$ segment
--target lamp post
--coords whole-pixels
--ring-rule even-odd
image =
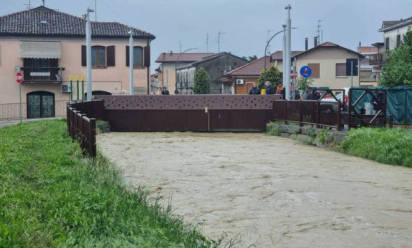
[[[129,33],[130,37],[129,38],[129,93],[130,95],[134,95],[134,56],[134,45],[133,30],[130,30]]]
[[[91,31],[90,13],[94,12],[93,10],[89,9],[87,9],[86,22],[86,55],[87,75],[87,101],[91,101],[92,97],[92,67],[91,48],[91,37],[92,29]]]
[[[267,64],[266,62],[267,50],[271,41],[278,35],[284,32],[284,30],[280,30],[282,31],[279,31],[272,35],[270,39],[267,42],[265,47],[264,58],[265,58],[264,63],[264,68],[266,71],[266,64]]]
[[[199,48],[189,48],[180,53],[179,54],[177,58],[175,69],[175,94],[178,94],[179,93],[177,85],[178,80],[177,69],[178,63],[180,62],[180,58],[182,54],[186,53],[193,50],[197,50]]]

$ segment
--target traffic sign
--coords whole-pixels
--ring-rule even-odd
[[[309,78],[312,74],[312,69],[308,66],[303,66],[300,70],[300,74],[305,78]]]
[[[16,82],[20,84],[23,82],[23,76],[22,72],[17,72],[16,75]]]

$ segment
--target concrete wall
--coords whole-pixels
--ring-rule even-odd
[[[403,38],[403,36],[409,31],[407,30],[412,30],[412,24],[396,29],[390,31],[384,32],[383,36],[384,38],[384,42],[386,42],[386,38],[389,38],[389,49],[392,50],[396,48],[397,36],[397,35],[401,35],[402,40]],[[386,48],[386,43],[385,46]]]
[[[86,75],[86,67],[81,67],[81,46],[84,45],[84,41],[79,39],[45,39],[23,38],[0,38],[0,104],[11,103],[17,103],[19,100],[19,87],[16,81],[16,77],[15,66],[23,66],[23,60],[19,57],[20,45],[22,41],[61,41],[61,59],[59,59],[59,67],[64,67],[63,78],[63,84],[68,84],[70,75]],[[98,40],[93,40],[92,45],[115,46],[115,54],[116,66],[92,70],[93,90],[99,90],[108,91],[114,94],[126,94],[129,90],[129,67],[126,66],[126,45],[128,45],[128,40],[112,39],[100,39]],[[22,84],[23,103],[26,104],[26,94],[35,91],[47,91],[55,94],[55,101],[65,101],[69,99],[69,93],[61,93],[61,84]],[[134,85],[137,92],[146,94],[147,85],[147,74],[148,68],[144,67],[140,68],[135,68],[134,73],[135,81]],[[136,40],[134,45],[145,47],[147,44],[147,40]],[[59,113],[56,102],[56,115]]]
[[[351,76],[336,76],[336,63],[346,63],[346,59],[359,59],[357,55],[349,52],[343,49],[335,48],[329,48],[322,48],[318,49],[306,54],[297,57],[297,71],[299,72],[300,68],[311,63],[320,63],[320,78],[313,78],[313,86],[334,88],[335,89],[339,89],[351,86]],[[353,77],[353,86],[359,86],[359,75]]]

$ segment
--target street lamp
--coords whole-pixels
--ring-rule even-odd
[[[179,94],[177,84],[178,80],[177,69],[178,63],[179,65],[181,55],[188,52],[193,50],[197,50],[199,48],[189,48],[180,53],[179,54],[177,58],[175,69],[175,94]]]
[[[276,32],[267,42],[265,47],[264,58],[264,68],[266,71],[266,62],[267,50],[271,41],[278,35],[284,32],[284,30],[283,30]]]

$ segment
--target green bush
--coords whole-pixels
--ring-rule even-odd
[[[367,128],[363,128],[359,129],[352,129],[342,144],[340,149],[344,152],[353,155],[377,161],[383,163],[412,167],[412,131],[405,129]]]
[[[266,131],[267,135],[272,136],[280,136],[280,124],[276,122],[271,122],[266,125]]]
[[[155,200],[149,198],[146,191],[139,189],[133,192],[126,190],[115,168],[100,156],[94,161],[82,157],[79,145],[68,137],[64,120],[33,122],[0,129],[0,247],[151,247],[215,247],[215,242],[209,241],[192,227],[185,225],[181,218],[172,216],[170,207],[163,207]]]

